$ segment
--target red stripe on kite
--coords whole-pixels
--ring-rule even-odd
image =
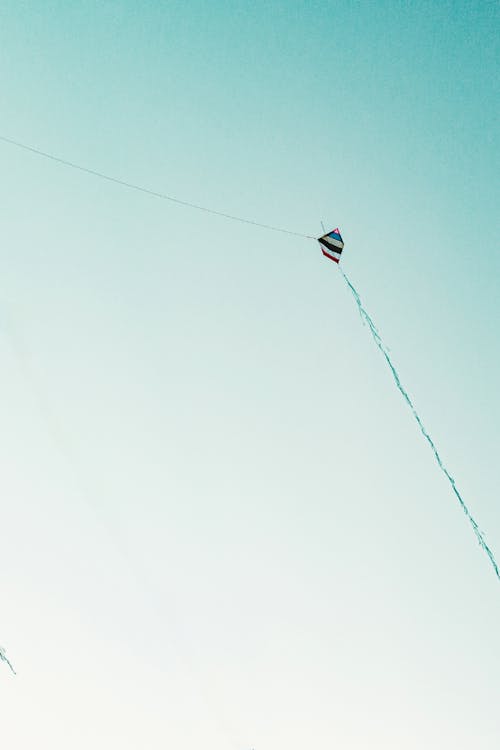
[[[327,257],[333,261],[337,263],[339,263],[339,261],[340,259],[333,256],[329,254],[324,250],[322,248],[322,251],[323,255]]]

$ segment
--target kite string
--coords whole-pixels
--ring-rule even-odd
[[[471,514],[458,489],[455,480],[446,467],[433,441],[423,423],[408,393],[402,384],[400,378],[380,335],[371,317],[364,307],[358,293],[340,266],[338,267],[356,302],[358,310],[363,322],[367,324],[375,343],[383,355],[390,369],[397,387],[411,411],[419,427],[422,434],[428,443],[439,467],[447,479],[459,503],[469,522],[480,545],[488,556],[498,578],[500,581],[500,571],[494,556],[485,539],[477,523]]]
[[[208,207],[193,203],[129,182],[67,160],[2,135],[0,135],[0,141],[1,141],[68,167],[134,190],[193,209],[221,217],[226,219],[259,227],[271,231],[278,232],[307,239],[315,239],[315,237],[272,225],[265,224],[249,219],[219,211]]]

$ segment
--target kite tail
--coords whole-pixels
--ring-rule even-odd
[[[439,467],[447,479],[459,503],[469,522],[480,545],[487,555],[494,569],[496,576],[500,581],[500,571],[494,556],[485,539],[477,523],[471,514],[458,489],[454,478],[445,466],[433,441],[426,429],[409,395],[403,386],[396,369],[373,321],[361,302],[360,296],[342,269],[338,267],[356,302],[362,321],[367,324],[371,334],[377,346],[383,355],[390,369],[397,387],[413,414],[422,434],[428,443]]]
[[[0,652],[0,659],[6,663],[9,667],[14,675],[16,675],[16,672],[13,667],[10,661],[9,660],[4,654]]]

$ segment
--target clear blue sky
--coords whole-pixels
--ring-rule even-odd
[[[498,705],[500,587],[362,323],[340,276],[315,243],[238,224],[140,195],[0,143],[0,369],[0,499],[2,511],[0,641],[20,674],[0,669],[1,741],[11,750],[39,747],[82,749],[274,750],[325,747],[392,750],[497,750],[500,740]],[[497,480],[499,404],[498,289],[498,4],[489,2],[68,2],[4,2],[0,11],[1,134],[107,173],[202,205],[313,235],[338,224],[345,238],[344,265],[386,340],[406,386],[494,551],[500,555],[500,512]]]

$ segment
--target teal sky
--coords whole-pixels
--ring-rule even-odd
[[[343,280],[313,242],[223,220],[112,185],[0,143],[0,415],[0,499],[2,512],[0,639],[19,675],[0,668],[1,741],[11,750],[39,747],[62,749],[291,750],[318,748],[405,750],[497,750],[500,739],[498,703],[500,586],[361,321]],[[498,4],[490,2],[15,2],[8,0],[0,8],[0,133],[74,162],[194,203],[310,235],[338,225],[344,236],[343,266],[374,318],[426,425],[494,552],[500,557],[500,510],[497,480],[500,358],[498,343]]]

